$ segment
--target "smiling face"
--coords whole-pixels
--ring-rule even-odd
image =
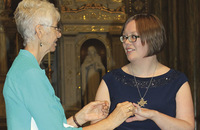
[[[50,52],[54,52],[56,48],[57,44],[56,41],[57,43],[58,38],[62,37],[61,36],[61,32],[60,32],[55,28],[51,28],[51,30],[52,38],[49,38],[51,47],[50,48]],[[57,27],[59,26],[57,24],[59,23],[55,22],[54,22],[52,26]]]
[[[61,32],[59,30],[58,31],[56,27],[59,26],[56,24],[58,24],[57,20],[54,18],[53,19],[53,24],[51,26],[47,26],[45,27],[49,29],[46,29],[46,32],[44,37],[44,41],[41,43],[44,43],[44,45],[47,50],[47,52],[54,52],[56,48],[57,44],[56,43],[59,37],[60,38],[61,36]]]
[[[146,56],[148,49],[148,45],[146,43],[143,45],[142,46],[141,40],[140,38],[136,38],[138,39],[135,42],[131,42],[127,39],[123,44],[124,49],[127,56],[127,58],[130,62],[138,59],[144,58]],[[124,36],[128,36],[133,35],[139,36],[137,32],[135,20],[133,20],[129,22],[124,29],[123,34]]]

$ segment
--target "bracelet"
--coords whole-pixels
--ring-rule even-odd
[[[75,115],[73,115],[73,119],[75,124],[79,127],[81,127],[81,126],[77,121],[75,117]]]

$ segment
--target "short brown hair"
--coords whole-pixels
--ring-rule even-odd
[[[165,29],[162,23],[159,19],[159,18],[152,14],[136,14],[128,19],[125,23],[122,30],[121,34],[123,35],[124,30],[127,24],[135,19],[136,27],[137,32],[141,39],[142,44],[144,45],[146,41],[148,48],[149,48],[146,56],[151,56],[160,52],[161,52],[164,47],[166,43],[166,38]]]

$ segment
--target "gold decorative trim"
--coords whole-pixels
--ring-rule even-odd
[[[131,15],[138,13],[148,12],[148,0],[128,0],[127,8],[128,8],[130,16]]]
[[[97,3],[88,3],[76,9],[72,9],[68,7],[65,5],[61,5],[61,15],[63,23],[82,23],[80,24],[86,23],[90,23],[88,24],[95,23],[104,23],[108,24],[119,23],[124,23],[127,17],[126,13],[125,12],[125,6],[121,6],[115,9],[110,9],[106,7],[101,4]]]
[[[67,12],[68,13],[76,13],[90,9],[97,9],[110,13],[125,13],[125,6],[118,7],[117,9],[110,9],[105,7],[101,4],[95,3],[89,3],[87,4],[86,4],[77,9],[71,9],[63,5],[62,7],[61,5],[61,12],[63,13]]]
[[[121,0],[111,0],[114,2],[121,3],[123,1]]]
[[[66,23],[91,23],[89,24],[94,23],[124,23],[126,19],[126,14],[109,14],[105,12],[101,12],[93,10],[92,11],[88,10],[87,12],[82,12],[78,14],[62,14],[62,21],[64,21]]]
[[[142,10],[144,7],[145,5],[146,4],[139,0],[136,0],[133,4],[134,9],[138,12]]]
[[[96,25],[72,25],[74,26],[70,25],[65,25],[63,26],[63,30],[64,32],[62,33],[69,33],[76,32],[74,33],[79,32],[108,32],[115,33],[116,31],[117,35],[120,31],[121,33],[122,27],[123,26],[112,26]]]

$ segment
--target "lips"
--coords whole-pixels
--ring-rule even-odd
[[[56,41],[57,43],[57,39],[54,43],[56,45],[57,45]]]
[[[136,50],[131,48],[126,48],[126,53],[130,53]]]

